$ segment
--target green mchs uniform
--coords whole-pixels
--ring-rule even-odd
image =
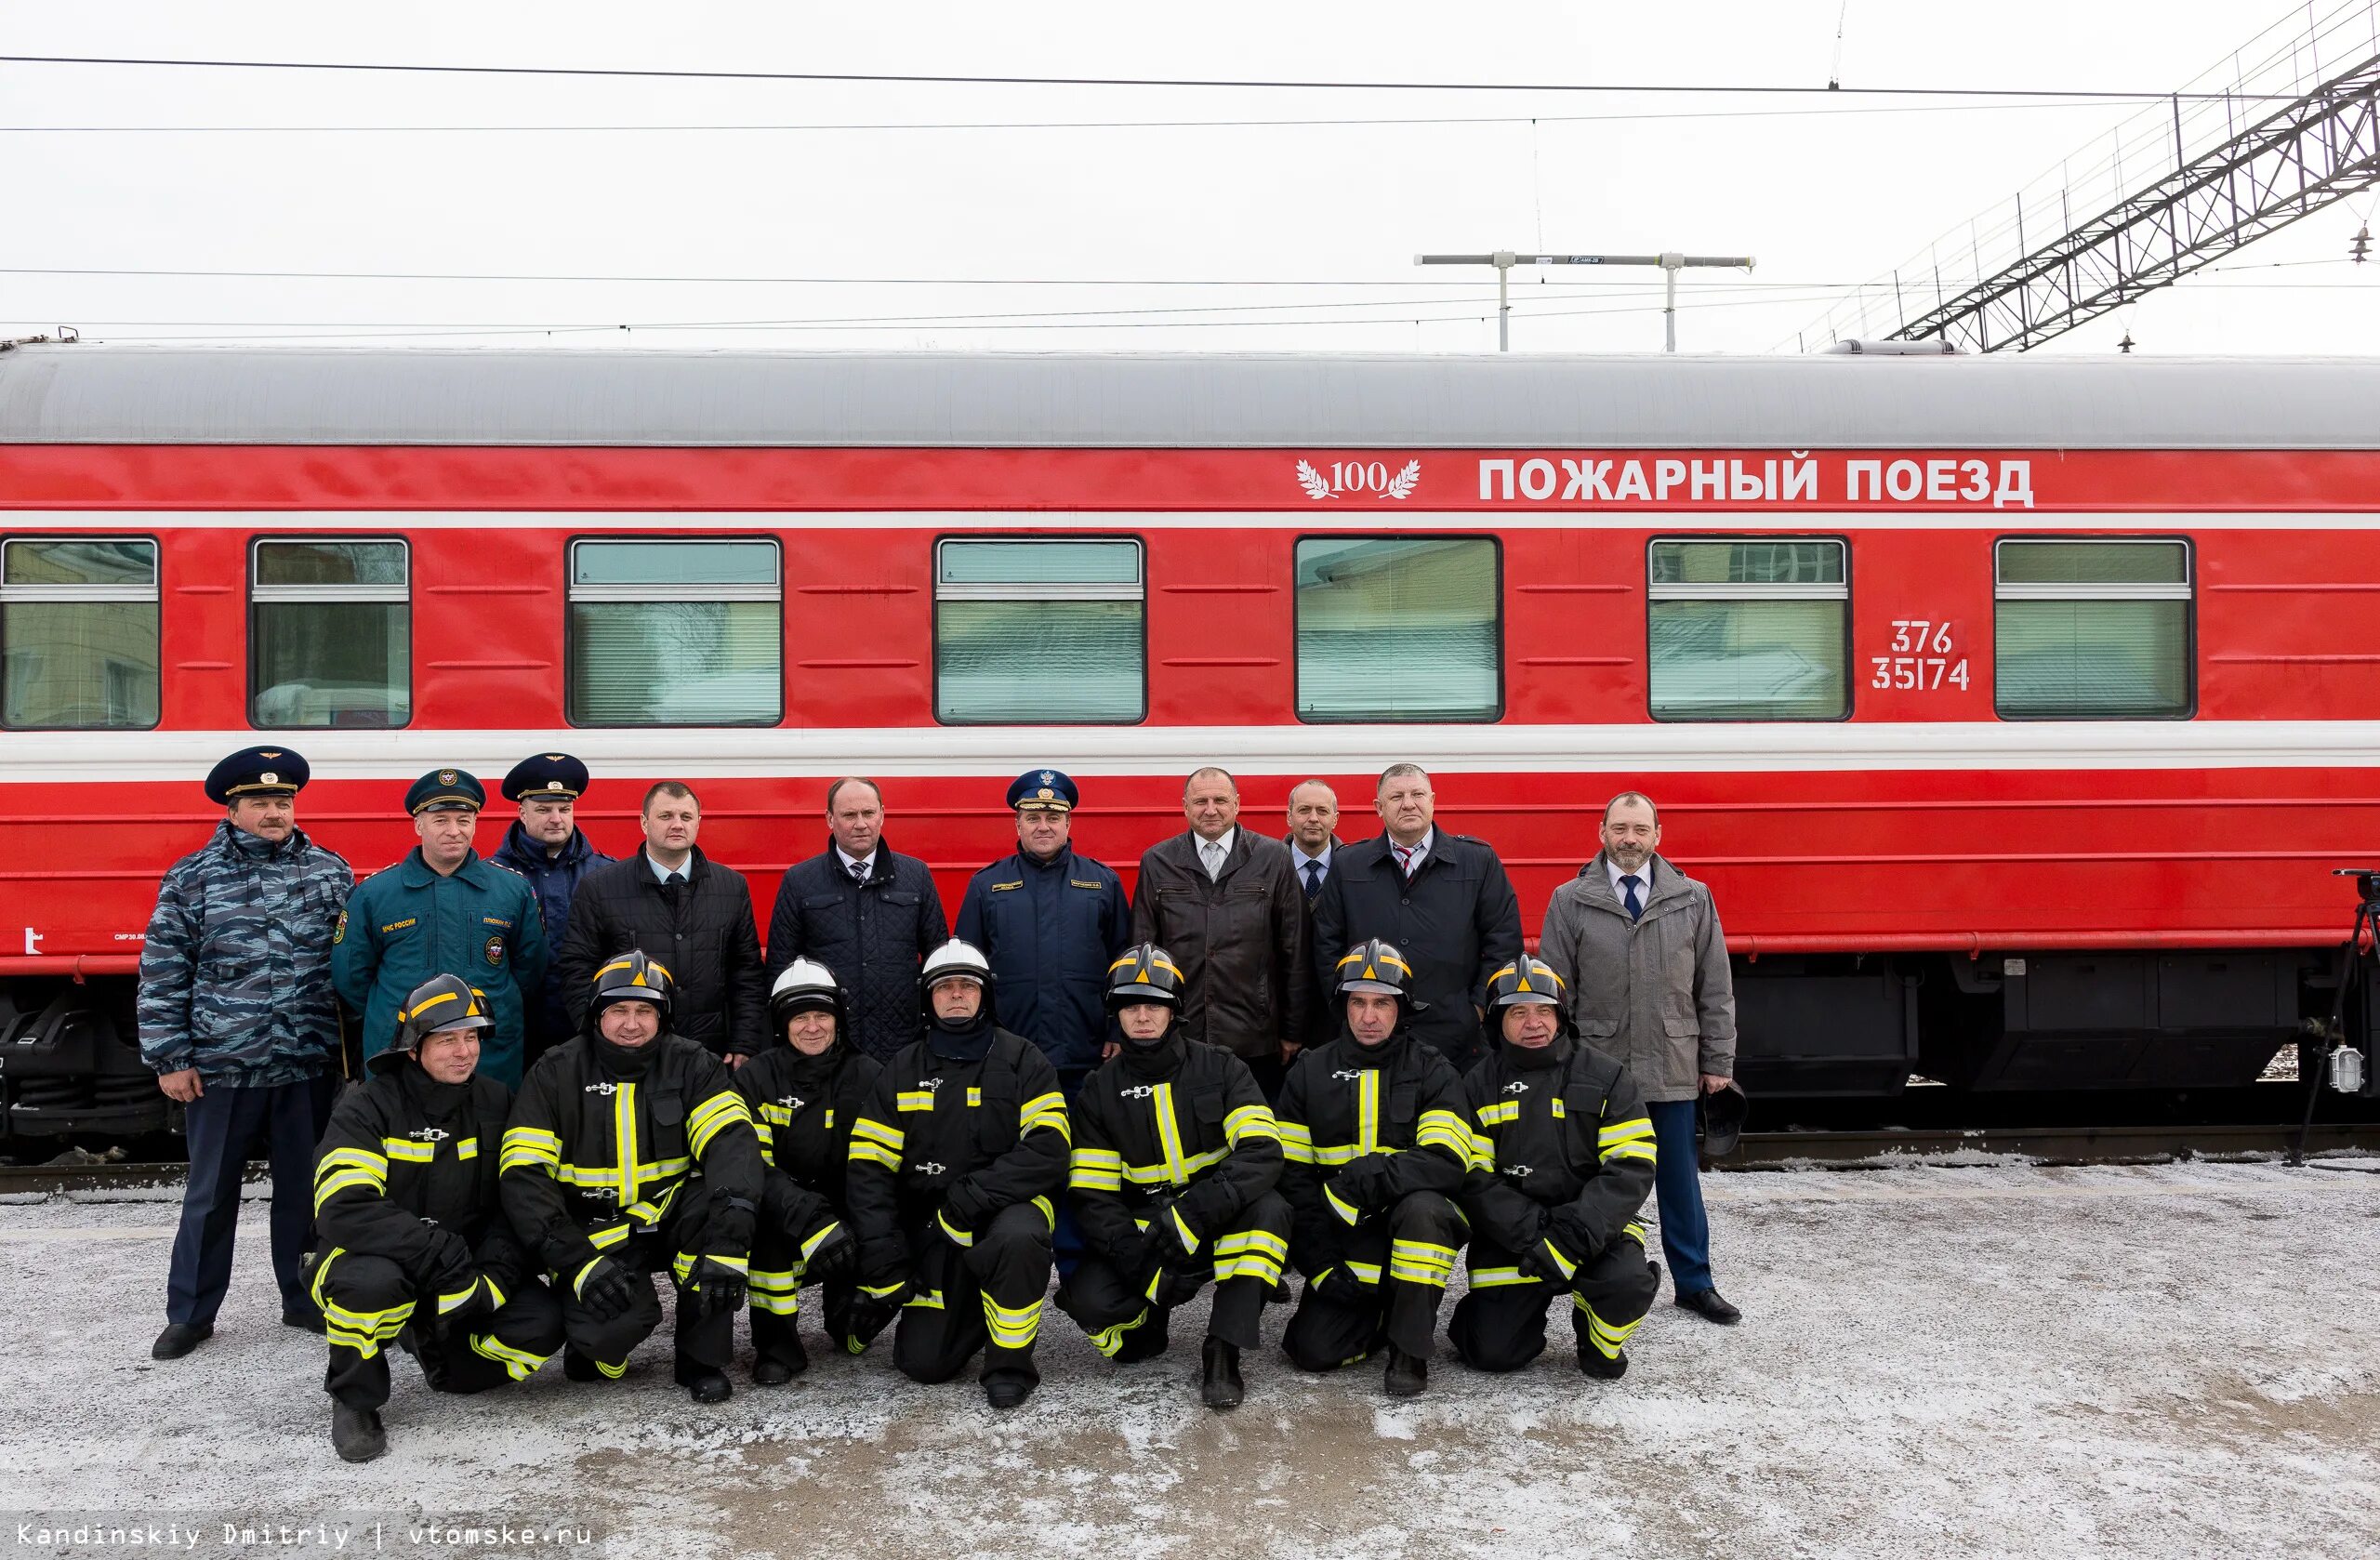
[[[364,1014],[364,1054],[367,1059],[390,1046],[395,1033],[398,1011],[413,989],[442,972],[460,974],[483,994],[495,1026],[483,1034],[479,1073],[517,1090],[523,1075],[523,992],[538,992],[549,956],[540,913],[528,880],[470,853],[452,876],[442,878],[427,865],[417,846],[404,860],[371,876],[354,891],[335,933],[330,970],[340,998]]]

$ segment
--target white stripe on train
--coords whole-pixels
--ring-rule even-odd
[[[307,510],[0,509],[0,530],[18,535],[61,532],[238,531],[273,533],[517,529],[667,534],[681,532],[764,534],[804,531],[916,529],[953,532],[1102,531],[1120,533],[1223,529],[1375,532],[1420,525],[1435,531],[1595,530],[1818,534],[1871,529],[1980,531],[2000,534],[2114,532],[2168,535],[2237,531],[2367,530],[2375,522],[2370,512],[2077,511],[1986,508],[1952,510],[1900,509],[1710,510],[1514,506],[1452,510],[1395,507],[1357,509],[1323,502],[1308,509],[1268,510],[942,509],[626,510],[317,509]]]
[[[600,774],[756,777],[1008,775],[1045,763],[1078,775],[1177,775],[1211,762],[1250,776],[1368,773],[1405,760],[1445,773],[1647,773],[1996,770],[2066,771],[2380,767],[2380,721],[2196,721],[2016,723],[1896,721],[1818,723],[1564,725],[1344,725],[1063,727],[696,728],[255,732],[251,730],[0,734],[0,784],[184,781],[205,773],[223,754],[262,742],[284,742],[306,756],[316,779],[408,779],[433,766],[461,764],[491,784],[526,753],[573,752]]]

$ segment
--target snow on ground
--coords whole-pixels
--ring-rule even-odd
[[[1373,1364],[1322,1380],[1295,1374],[1276,1352],[1248,1358],[1249,1404],[1219,1416],[1195,1401],[1201,1303],[1177,1315],[1171,1355],[1119,1372],[1052,1308],[1045,1315],[1042,1389],[1021,1411],[995,1416],[972,1384],[912,1386],[882,1357],[826,1356],[787,1389],[739,1389],[721,1408],[698,1408],[669,1382],[665,1326],[624,1383],[575,1386],[550,1366],[527,1386],[468,1400],[434,1397],[401,1357],[385,1459],[351,1468],[331,1455],[319,1341],[281,1327],[263,1262],[263,1205],[247,1205],[235,1284],[214,1339],[181,1362],[154,1363],[171,1206],[53,1200],[0,1207],[0,1259],[14,1275],[0,1328],[0,1553],[164,1553],[43,1540],[43,1527],[178,1523],[198,1554],[286,1553],[223,1540],[222,1521],[347,1524],[354,1551],[413,1553],[406,1519],[425,1514],[591,1529],[618,1555],[1162,1557],[1797,1556],[2371,1556],[2380,1543],[2379,1161],[2295,1170],[2262,1164],[2056,1170],[2016,1167],[1737,1174],[1710,1180],[1722,1289],[1748,1312],[1741,1328],[1718,1329],[1661,1302],[1630,1347],[1633,1369],[1616,1384],[1581,1378],[1567,1339],[1516,1377],[1474,1376],[1440,1349],[1424,1398],[1385,1399]]]

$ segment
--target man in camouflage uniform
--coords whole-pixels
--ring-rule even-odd
[[[321,1315],[306,1292],[301,1265],[311,1224],[309,1185],[314,1144],[327,1119],[333,1085],[328,1070],[339,1044],[337,1008],[328,972],[332,928],[355,882],[348,864],[295,826],[294,797],[309,779],[306,760],[284,747],[258,747],[233,754],[214,767],[205,791],[227,813],[211,840],[167,869],[143,945],[138,1002],[140,1051],[167,1095],[183,1105],[191,1171],[168,1273],[167,1324],[152,1347],[155,1359],[179,1358],[208,1338],[229,1284],[244,1166],[258,1138],[266,1144],[272,1183],[270,1244],[285,1324],[320,1332]]]

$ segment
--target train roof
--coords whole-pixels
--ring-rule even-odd
[[[2052,356],[1675,356],[896,353],[469,349],[251,349],[59,344],[0,349],[0,443],[838,447],[1382,448],[1647,448],[2370,449],[2380,443],[2380,359]]]

